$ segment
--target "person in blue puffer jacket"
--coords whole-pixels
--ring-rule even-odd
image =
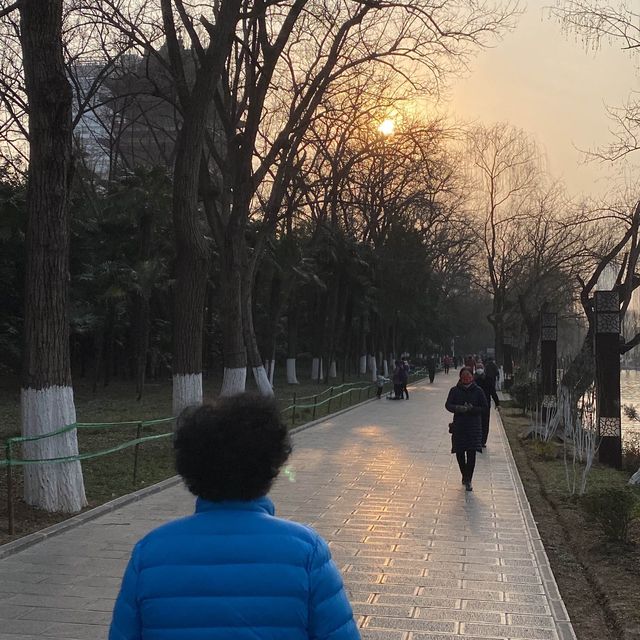
[[[266,495],[291,451],[290,438],[273,401],[250,393],[220,399],[216,404],[187,409],[179,416],[174,443],[176,468],[190,491],[197,497],[195,513],[155,529],[134,546],[114,609],[108,640],[356,640],[360,638],[338,569],[332,560],[327,543],[310,527],[275,517],[273,503]]]

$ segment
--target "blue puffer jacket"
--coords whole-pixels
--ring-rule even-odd
[[[274,508],[270,498],[264,497],[253,501],[215,503],[198,498],[194,515],[167,524],[151,532],[136,545],[126,571],[114,611],[108,640],[306,640],[310,639],[355,640],[360,638],[338,569],[333,562],[326,542],[309,527],[274,517]]]

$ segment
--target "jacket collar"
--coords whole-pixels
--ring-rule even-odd
[[[206,500],[200,497],[196,498],[196,504],[195,509],[196,513],[215,511],[250,511],[263,512],[273,516],[275,512],[275,508],[273,503],[269,497],[264,496],[253,500],[246,501],[236,500],[228,500],[216,502]]]

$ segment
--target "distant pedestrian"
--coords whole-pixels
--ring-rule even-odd
[[[469,354],[464,358],[464,362],[463,366],[468,368],[470,369],[473,374],[475,370],[476,361],[473,355]]]
[[[410,373],[410,366],[407,360],[406,359],[402,361],[402,362],[406,375],[403,385],[403,397],[407,396],[406,397],[406,399],[409,399],[409,394],[407,386]]]
[[[394,399],[404,399],[404,387],[406,386],[407,378],[407,372],[401,360],[395,360],[394,369],[392,376],[392,380],[394,387]]]
[[[449,370],[452,363],[452,359],[449,355],[445,355],[443,359],[443,365],[444,373],[448,375],[449,374]]]
[[[432,356],[428,356],[426,364],[430,383],[434,382],[436,371],[436,359]]]
[[[450,390],[445,405],[446,409],[454,414],[452,426],[452,447],[451,452],[455,453],[462,476],[462,481],[467,491],[472,491],[472,481],[475,465],[477,452],[482,452],[482,414],[488,405],[483,391],[474,381],[473,374],[469,368],[463,367],[460,371],[460,378],[458,384]]]
[[[474,377],[475,382],[483,391],[487,401],[487,407],[482,414],[482,447],[486,447],[489,432],[491,401],[493,398],[496,408],[500,407],[500,402],[496,392],[495,381],[486,374],[484,366],[476,365],[476,371]]]
[[[310,527],[274,517],[274,505],[266,495],[291,451],[289,436],[273,401],[250,393],[220,399],[216,404],[187,409],[179,417],[174,442],[176,466],[188,489],[197,497],[195,514],[163,525],[145,536],[134,548],[115,606],[109,634],[109,640],[230,640],[278,639],[299,640],[356,640],[360,638],[337,566],[333,563],[327,543]]]
[[[484,369],[485,369],[485,375],[493,380],[494,386],[496,386],[500,376],[499,368],[497,366],[494,359],[490,357],[487,357]]]
[[[389,378],[388,378],[381,374],[378,374],[376,380],[376,385],[377,389],[376,394],[378,399],[380,399],[382,394],[385,383],[390,382]]]

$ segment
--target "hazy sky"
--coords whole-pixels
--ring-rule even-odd
[[[553,0],[530,0],[515,29],[493,48],[479,53],[473,62],[467,77],[451,82],[449,112],[465,121],[474,120],[488,124],[504,120],[531,133],[546,153],[550,173],[565,181],[570,194],[602,195],[610,184],[606,177],[612,169],[600,163],[583,164],[583,154],[577,149],[587,149],[602,145],[611,139],[605,105],[623,105],[632,89],[640,90],[640,73],[637,60],[619,49],[619,43],[603,43],[598,51],[588,50],[574,34],[563,34],[557,20],[547,18],[542,8],[551,4]],[[634,162],[640,165],[640,151]]]

